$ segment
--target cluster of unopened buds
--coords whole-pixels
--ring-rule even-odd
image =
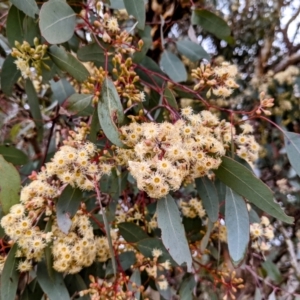
[[[256,111],[254,112],[259,115],[263,113],[268,116],[272,114],[271,111],[267,110],[268,109],[274,106],[274,98],[266,98],[264,92],[261,92],[260,95],[260,104]]]
[[[191,74],[193,78],[194,78],[199,82],[194,86],[194,90],[200,90],[208,87],[207,97],[211,97],[210,96],[212,92],[215,96],[222,97],[227,97],[231,95],[234,89],[238,88],[240,86],[235,82],[235,78],[237,74],[237,67],[226,62],[224,62],[219,66],[213,67],[209,64],[201,64],[197,69],[193,69]]]
[[[48,70],[51,68],[44,62],[50,58],[46,54],[48,47],[47,45],[40,45],[38,38],[34,38],[34,47],[31,47],[29,43],[25,40],[21,45],[17,40],[15,43],[15,48],[13,48],[11,53],[12,57],[16,58],[15,64],[20,71],[23,78],[29,78],[33,79],[37,76],[33,76],[33,73],[30,68],[32,67],[35,69],[36,75],[41,75],[42,71],[42,67]]]

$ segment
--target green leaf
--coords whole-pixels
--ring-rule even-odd
[[[39,9],[35,0],[10,0],[10,2],[27,15],[31,17],[31,18],[35,18],[36,17],[34,16],[39,14]]]
[[[203,225],[202,226],[202,221],[199,217],[193,218],[183,217],[183,223],[185,231],[188,241],[194,242],[197,241],[201,240],[203,234],[200,233],[201,230],[205,229]]]
[[[258,214],[257,213],[253,208],[252,206],[249,212],[249,220],[250,224],[253,223],[260,223],[261,221],[261,220]]]
[[[19,43],[23,43],[24,39],[23,21],[25,16],[24,13],[14,6],[11,6],[11,7],[8,13],[6,24],[6,35],[10,45],[13,47],[15,46],[15,41],[18,41]]]
[[[154,238],[149,238],[141,240],[140,241],[136,243],[136,246],[141,253],[146,257],[153,258],[153,257],[152,253],[153,249],[159,249],[162,251],[162,255],[158,258],[159,262],[163,262],[167,260],[168,260],[172,263],[170,264],[177,266],[177,264],[171,256],[165,247],[160,239]]]
[[[196,187],[202,201],[204,207],[209,218],[212,222],[216,222],[218,220],[219,210],[219,199],[218,195],[217,190],[213,182],[206,176],[207,177],[204,177],[196,178]]]
[[[14,164],[15,165],[22,165],[27,163],[28,162],[28,158],[26,154],[22,151],[14,147],[10,146],[0,146],[0,153],[4,158],[7,161]]]
[[[8,96],[12,94],[13,87],[21,75],[21,73],[17,68],[15,63],[15,58],[14,58],[10,55],[8,56],[7,56],[2,66],[1,75],[1,88],[4,93]]]
[[[52,91],[52,101],[58,101],[59,104],[61,104],[69,97],[75,93],[75,92],[74,88],[66,78],[62,78],[56,82],[52,80],[51,79],[50,84]]]
[[[65,278],[65,283],[70,295],[74,295],[79,292],[87,289],[87,286],[82,277],[77,273],[78,274],[67,275]],[[89,295],[85,295],[79,298],[76,297],[76,299],[85,300],[89,300],[91,299]]]
[[[148,25],[146,25],[144,30],[142,32],[140,29],[138,33],[139,35],[143,41],[143,45],[140,51],[136,51],[133,55],[133,61],[134,63],[138,63],[141,62],[150,48],[152,44],[151,27]]]
[[[78,59],[81,61],[85,62],[89,62],[91,61],[96,63],[97,62],[101,64],[102,66],[105,65],[106,59],[105,51],[97,44],[99,43],[92,43],[90,44],[82,47],[78,50],[77,55]],[[111,46],[108,44],[104,44],[102,41],[101,45],[103,45],[103,48],[107,48]],[[111,62],[112,59],[110,55],[107,59]],[[111,51],[112,50],[108,51],[111,52]]]
[[[165,97],[169,105],[177,110],[178,110],[178,105],[176,99],[172,90],[168,88],[166,88],[164,93],[164,97]]]
[[[53,271],[53,276],[54,277],[50,278],[47,270],[47,267],[44,261],[43,261],[38,264],[37,271],[37,279],[42,289],[47,296],[50,300],[66,299],[70,299],[70,297],[67,289],[64,282],[63,278],[63,274],[59,273],[54,270]]]
[[[96,143],[97,141],[97,137],[98,131],[101,129],[100,124],[98,116],[98,108],[97,105],[94,109],[94,111],[92,117],[92,121],[91,123],[89,136],[88,138],[91,142]]]
[[[230,28],[224,20],[210,11],[203,9],[197,9],[192,12],[192,14],[191,21],[193,25],[199,25],[205,30],[213,34],[218,38],[221,39],[225,39],[229,37],[231,32]]]
[[[67,41],[72,38],[75,29],[76,23],[76,15],[72,8],[68,5],[66,1],[58,0],[52,0],[43,4],[40,14],[39,24],[42,36],[51,44],[58,44],[63,43]]]
[[[227,240],[229,251],[230,256],[234,264],[238,264],[245,256],[249,241],[250,234],[249,229],[249,216],[246,204],[243,198],[228,187],[227,186],[225,205],[225,223],[227,230]]]
[[[124,0],[124,4],[127,11],[129,15],[133,15],[136,19],[138,21],[137,28],[143,30],[145,26],[146,16],[145,5],[144,0]]]
[[[201,45],[198,44],[188,40],[180,40],[182,41],[177,41],[176,44],[178,50],[181,54],[185,56],[189,59],[194,62],[196,62],[201,59],[207,59],[209,62],[211,58],[210,56],[204,49]]]
[[[54,243],[49,243],[44,250],[45,261],[47,268],[48,274],[51,279],[53,278],[53,273],[54,269],[52,267],[53,263],[52,248],[52,244]],[[50,218],[47,223],[44,231],[45,233],[50,232],[51,232],[53,220]]]
[[[40,108],[39,101],[36,91],[31,80],[30,79],[26,79],[25,92],[26,90],[28,104],[29,104],[31,114],[35,123],[37,130],[38,139],[41,141],[43,137],[43,119]]]
[[[132,291],[134,294],[135,299],[140,299],[140,292],[139,288],[141,285],[141,274],[139,270],[140,269],[135,269],[131,276],[127,287],[128,291]],[[134,284],[136,285],[133,285]]]
[[[262,263],[263,270],[264,269],[267,273],[268,277],[269,277],[277,284],[278,284],[283,281],[281,280],[283,279],[280,271],[277,265],[273,263],[270,259],[269,259]]]
[[[36,37],[40,39],[40,33],[37,21],[34,19],[26,15],[23,21],[24,37],[24,38],[30,45],[34,45],[34,38]]]
[[[181,220],[180,213],[174,199],[168,194],[166,197],[158,200],[157,205],[157,218],[158,226],[162,232],[162,239],[163,243],[168,250],[173,259],[180,265],[185,262],[189,273],[191,271],[192,263],[192,259],[190,251],[186,237],[183,225]]]
[[[118,226],[120,233],[125,240],[130,243],[136,243],[140,241],[149,237],[145,231],[139,226],[134,223],[130,222],[122,222],[124,223],[119,223]]]
[[[1,295],[1,299],[10,300],[15,300],[17,292],[18,283],[19,277],[19,275],[17,271],[17,260],[15,256],[18,246],[17,244],[13,244],[15,245],[11,248],[7,258],[6,259],[1,275],[1,287],[0,291]]]
[[[72,224],[71,218],[74,216],[78,209],[81,201],[82,199],[82,191],[77,188],[75,189],[68,185],[63,191],[58,200],[56,204],[57,223],[61,231],[62,231],[67,234]]]
[[[300,134],[299,134],[292,132],[284,132],[285,138],[285,145],[288,158],[292,166],[298,175],[299,177],[300,175]]]
[[[196,286],[196,282],[194,276],[195,275],[188,275],[182,282],[179,289],[179,295],[181,300],[193,300],[193,291]]]
[[[105,78],[102,87],[101,94],[101,98],[98,104],[98,115],[101,127],[104,132],[106,136],[111,142],[120,147],[124,146],[119,137],[119,132],[115,122],[119,124],[123,122],[124,118],[124,114],[122,105],[119,96],[115,87],[113,83],[110,78]]]
[[[18,203],[19,203],[19,198],[20,198],[19,194],[21,187],[21,180],[19,174],[13,165],[5,160],[1,154],[0,157],[0,202],[4,213],[7,214],[9,211],[10,207]]]
[[[136,257],[134,252],[132,251],[127,251],[118,255],[117,259],[118,261],[119,266],[120,266],[122,271],[126,271],[126,270],[130,269],[130,267],[136,263]],[[107,264],[105,276],[113,275],[114,273],[111,260],[109,260],[108,264]]]
[[[52,60],[61,70],[65,71],[75,78],[77,81],[82,82],[86,80],[89,75],[89,73],[82,63],[79,62],[72,54],[68,53],[61,47],[55,46],[57,45],[52,45],[49,50],[49,54]]]
[[[275,203],[273,199],[273,194],[271,190],[249,170],[245,167],[239,163],[228,157],[224,156],[222,159],[222,163],[217,170],[213,171],[220,180],[237,193],[244,197],[251,202],[268,214],[283,221],[292,225],[294,218],[286,216],[279,204]]]
[[[200,252],[203,253],[204,253],[204,252],[207,247],[210,237],[212,231],[214,227],[214,223],[212,222],[208,219],[207,225],[206,232],[204,236],[201,241],[200,246]]]
[[[153,61],[150,57],[146,56],[145,56],[134,71],[137,73],[141,80],[146,82],[154,86],[159,85],[157,86],[162,87],[164,84],[165,80],[154,74],[157,73],[164,76],[166,76],[165,75],[155,61]]]
[[[175,82],[179,82],[186,81],[187,79],[187,72],[183,63],[178,57],[171,52],[165,49],[161,56],[160,63],[161,68],[162,68],[167,75]]]
[[[64,107],[65,105],[66,110],[72,114],[83,115],[84,115],[85,109],[89,107],[91,107],[93,95],[87,94],[78,94],[76,93],[72,95],[66,100]]]

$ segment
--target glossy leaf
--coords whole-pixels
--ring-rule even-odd
[[[285,145],[288,158],[292,166],[298,175],[299,177],[300,175],[300,134],[299,134],[292,132],[284,132],[285,140]]]
[[[17,266],[18,262],[15,256],[15,254],[18,248],[18,244],[13,244],[15,245],[11,248],[7,258],[6,259],[1,275],[1,287],[0,291],[1,299],[10,300],[15,300],[16,295],[18,286],[19,275],[17,270]]]
[[[145,5],[144,0],[123,0],[124,2],[125,7],[129,15],[133,15],[136,19],[138,21],[137,28],[143,30],[145,26],[146,16]]]
[[[89,73],[82,63],[79,62],[72,54],[68,53],[62,48],[55,45],[52,45],[49,50],[49,54],[52,60],[61,70],[65,71],[75,78],[77,81],[81,82],[85,80],[86,80],[89,75]]]
[[[214,171],[217,177],[224,183],[234,191],[244,197],[251,202],[268,214],[283,221],[292,225],[294,218],[286,216],[279,204],[275,203],[273,199],[273,194],[271,190],[249,170],[245,167],[239,163],[228,157],[224,156],[222,159],[222,163],[217,170]]]
[[[2,66],[1,73],[1,88],[3,92],[7,95],[11,95],[13,88],[14,85],[17,81],[21,75],[21,73],[17,68],[15,63],[15,58],[14,58],[10,55],[8,56],[7,56]]]
[[[126,270],[130,269],[130,267],[136,263],[136,257],[134,252],[132,251],[126,251],[118,255],[117,259],[122,271],[126,271]],[[106,276],[112,275],[114,274],[112,266],[112,261],[110,260],[107,265],[106,270]]]
[[[216,222],[218,220],[219,208],[219,199],[218,195],[217,190],[213,182],[207,177],[201,177],[196,179],[196,187],[202,201],[204,207],[209,218],[212,222]]]
[[[176,44],[178,50],[181,54],[185,56],[189,59],[194,62],[196,62],[201,59],[205,59],[209,61],[210,61],[211,57],[210,56],[204,49],[201,45],[198,44],[188,40],[179,40],[181,41],[177,41]]]
[[[191,272],[192,263],[192,259],[190,251],[185,233],[184,227],[181,219],[179,210],[175,201],[170,195],[158,200],[157,205],[157,218],[158,226],[162,232],[162,239],[164,246],[168,249],[170,254],[175,261],[180,265],[186,262],[188,271]]]
[[[203,9],[197,9],[192,12],[192,14],[191,21],[193,25],[199,25],[205,30],[213,34],[220,39],[225,39],[229,37],[231,32],[229,27],[225,21],[221,18],[213,13],[207,10]]]
[[[82,191],[77,188],[72,188],[69,184],[63,191],[58,200],[56,204],[57,223],[61,231],[62,231],[67,234],[72,224],[71,218],[74,216],[78,209],[81,201],[82,199]]]
[[[65,284],[68,290],[70,295],[74,295],[74,294],[87,289],[87,286],[80,274],[76,273],[78,274],[67,275],[64,280],[65,282]],[[84,295],[84,296],[75,299],[85,300],[89,300],[91,299],[89,295]]]
[[[178,105],[176,99],[172,90],[168,88],[166,88],[164,93],[164,97],[165,97],[167,101],[170,106],[176,109],[178,109]]]
[[[7,214],[9,211],[10,207],[14,205],[15,204],[19,203],[19,198],[20,198],[19,194],[21,187],[21,180],[18,172],[12,164],[7,162],[3,157],[4,156],[0,155],[0,202],[4,213]]]
[[[61,104],[69,97],[75,93],[75,92],[74,88],[66,78],[61,78],[60,80],[56,81],[56,82],[52,80],[51,79],[50,84],[52,91],[52,101],[58,101],[59,104]]]
[[[72,8],[68,5],[66,1],[58,0],[52,0],[43,4],[40,14],[39,24],[42,36],[51,44],[59,44],[68,41],[73,35],[75,29],[76,23],[76,15]]]
[[[26,79],[25,91],[26,91],[27,96],[27,100],[30,108],[30,112],[35,123],[37,129],[37,133],[39,140],[42,140],[43,136],[43,119],[40,108],[39,100],[35,89],[31,80],[30,79]]]
[[[187,72],[183,63],[176,55],[171,52],[165,49],[161,56],[160,63],[161,68],[162,68],[167,75],[175,82],[179,82],[186,81],[187,79]]]
[[[145,231],[139,226],[134,223],[130,222],[125,222],[118,224],[118,226],[120,233],[125,240],[130,243],[135,243],[139,242],[139,241],[149,237]]]
[[[225,214],[225,223],[227,230],[227,240],[229,251],[230,256],[234,264],[238,264],[245,256],[249,241],[250,236],[249,227],[249,216],[246,204],[243,198],[238,194],[228,187],[226,191]]]
[[[78,59],[84,62],[91,62],[89,61],[101,63],[102,66],[105,65],[106,58],[104,48],[109,47],[111,46],[109,44],[105,44],[102,42],[103,47],[102,49],[97,43],[92,43],[88,45],[82,47],[78,49],[77,55]],[[109,57],[108,55],[108,60],[111,61],[111,53]],[[110,52],[114,49],[112,49],[108,52]]]
[[[27,15],[31,17],[31,18],[35,18],[36,17],[34,16],[39,14],[39,9],[37,4],[35,0],[10,0],[10,2]]]
[[[140,293],[139,288],[141,285],[141,273],[139,269],[135,269],[132,274],[129,281],[128,286],[128,290],[133,292],[134,294],[135,299],[140,299]]]
[[[145,56],[139,64],[135,70],[138,75],[142,81],[144,81],[154,86],[159,85],[157,86],[162,87],[165,81],[165,80],[155,74],[155,73],[166,76],[165,75],[155,61],[153,61],[150,57],[146,56]]]
[[[42,289],[49,299],[49,300],[66,299],[70,299],[70,297],[67,289],[64,282],[63,275],[62,273],[59,273],[54,270],[53,271],[53,276],[51,279],[49,276],[46,265],[44,261],[43,261],[38,264],[37,271],[37,279]]]
[[[10,45],[13,47],[15,46],[15,41],[18,41],[19,43],[23,43],[24,37],[23,21],[25,16],[23,12],[19,10],[16,6],[12,5],[8,13],[7,20],[6,34]]]
[[[76,114],[81,115],[83,114],[86,108],[91,107],[93,95],[87,94],[79,94],[75,93],[68,98],[65,104],[65,106],[66,110],[72,114]]]
[[[101,98],[98,104],[98,114],[100,125],[106,136],[112,143],[120,147],[124,146],[119,137],[119,132],[116,123],[121,124],[124,119],[124,114],[122,105],[119,96],[115,87],[110,78],[106,78],[103,83],[101,93]]]
[[[190,275],[185,278],[184,279],[181,284],[179,290],[179,295],[181,300],[193,300],[193,291],[196,286],[196,282],[194,276],[195,275]]]
[[[28,158],[26,154],[22,151],[12,146],[0,146],[0,153],[4,158],[7,162],[13,163],[15,165],[22,165],[27,163],[28,162]]]

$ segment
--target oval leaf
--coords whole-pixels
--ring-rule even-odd
[[[173,259],[180,265],[185,262],[189,273],[191,271],[192,263],[192,259],[190,251],[182,222],[179,211],[174,199],[169,195],[164,198],[158,200],[157,205],[157,216],[158,226],[162,232],[162,239],[163,243],[168,250]]]
[[[62,48],[55,45],[52,45],[49,50],[49,54],[53,62],[62,70],[67,72],[72,76],[78,81],[81,82],[85,80],[86,80],[89,75],[89,73],[82,63],[79,62],[72,54],[68,53]]]
[[[44,3],[41,9],[40,15],[40,19],[39,24],[42,35],[49,43],[54,44],[59,44],[68,41],[73,35],[75,29],[76,23],[76,14],[69,5],[65,1],[59,0],[52,0]]]
[[[283,221],[292,225],[294,218],[286,216],[279,204],[275,203],[273,199],[273,194],[271,190],[248,169],[239,163],[228,157],[224,156],[222,159],[222,163],[217,170],[214,170],[214,172],[219,179],[234,191],[244,197],[251,202],[268,214]]]
[[[17,41],[20,43],[22,43],[24,39],[24,35],[23,22],[25,16],[24,13],[14,6],[11,6],[7,18],[6,28],[6,32],[7,38],[11,46],[14,47],[15,45],[15,41]]]
[[[37,271],[37,279],[39,284],[44,292],[50,300],[66,299],[70,299],[70,297],[67,289],[64,282],[62,274],[57,272],[54,269],[52,274],[53,274],[52,278],[50,278],[47,270],[47,267],[44,261],[43,261],[38,264]]]
[[[136,243],[141,240],[149,237],[144,230],[143,230],[137,225],[131,222],[124,222],[119,224],[118,225],[118,226],[120,233],[125,240],[130,243]]]
[[[28,162],[28,158],[26,154],[22,151],[14,147],[10,146],[0,146],[0,153],[4,158],[7,162],[13,163],[15,165],[20,165],[25,164]]]
[[[180,40],[182,41],[177,41],[176,44],[178,50],[181,54],[185,56],[192,61],[195,62],[201,59],[206,59],[209,61],[211,60],[210,55],[206,52],[202,46],[198,44],[191,41],[185,40]]]
[[[250,234],[249,229],[249,216],[246,204],[243,198],[228,187],[227,188],[226,192],[225,207],[225,223],[227,230],[227,240],[229,251],[230,256],[234,264],[238,264],[244,257],[248,246]]]
[[[52,91],[52,101],[58,101],[59,104],[61,104],[69,97],[75,93],[74,87],[71,84],[66,78],[63,78],[55,82],[56,81],[52,80],[51,79],[50,84]]]
[[[106,59],[105,54],[105,52],[97,43],[93,43],[82,47],[78,50],[77,55],[78,59],[84,62],[90,62],[88,61],[98,62],[104,65]],[[100,43],[103,44],[103,47],[106,47],[111,45],[104,45],[104,43]]]
[[[36,17],[34,16],[39,14],[39,9],[35,0],[10,0],[10,2],[27,15],[31,17],[31,18],[35,18]]]
[[[145,26],[146,16],[145,5],[144,0],[124,0],[124,4],[127,11],[129,15],[133,15],[136,19],[138,21],[137,28],[143,30]]]
[[[218,195],[217,190],[213,182],[207,177],[196,178],[196,187],[202,201],[204,207],[209,218],[212,222],[216,222],[218,220],[219,208],[219,199]]]
[[[106,78],[103,83],[102,88],[101,95],[101,99],[98,103],[98,115],[100,124],[106,136],[111,142],[120,147],[124,146],[119,137],[119,132],[115,122],[116,120],[119,124],[123,122],[124,116],[123,108],[118,94],[116,89],[112,81],[108,78]]]
[[[5,160],[1,154],[0,156],[0,202],[4,213],[7,214],[9,211],[10,207],[14,205],[15,204],[19,203],[19,192],[21,188],[21,180],[19,174],[13,165]]]
[[[58,225],[61,230],[62,231],[67,234],[72,224],[71,218],[74,216],[78,209],[81,201],[82,199],[82,194],[81,190],[72,188],[69,184],[64,190],[60,196],[56,204],[57,221]]]
[[[141,274],[139,269],[135,269],[130,278],[127,289],[129,290],[127,291],[132,291],[134,294],[135,299],[140,299],[140,292],[139,288],[141,285]]]
[[[285,145],[288,158],[292,166],[298,175],[299,177],[300,175],[300,134],[299,134],[292,132],[284,132],[285,136]]]
[[[183,300],[193,300],[193,291],[196,286],[196,282],[194,276],[195,275],[189,275],[183,280],[180,286],[179,291],[180,299]]]
[[[30,108],[30,112],[35,123],[39,140],[42,140],[43,136],[43,119],[40,108],[39,100],[35,89],[31,80],[30,79],[26,79],[25,91],[26,91],[27,96],[27,100]]]
[[[2,66],[1,75],[1,88],[4,93],[9,96],[12,92],[14,84],[16,83],[21,75],[21,73],[17,68],[15,63],[15,58],[14,58],[10,55],[8,56],[7,56]]]
[[[65,107],[69,113],[70,112],[72,114],[80,114],[82,111],[83,113],[85,109],[91,106],[93,95],[85,94],[79,94],[75,93],[68,98],[66,102]]]
[[[15,245],[11,248],[7,258],[6,259],[1,275],[1,299],[10,300],[14,300],[16,297],[17,289],[18,285],[19,275],[17,271],[17,260],[15,256],[15,254],[18,248],[18,244],[13,244]]]
[[[227,39],[230,35],[230,29],[226,22],[224,20],[213,13],[207,10],[203,9],[197,9],[192,12],[192,14],[191,21],[193,25],[199,25],[205,30],[213,34],[220,39]]]
[[[173,81],[178,82],[186,81],[187,79],[187,73],[184,65],[182,61],[175,55],[169,51],[165,50],[162,55],[160,61],[160,65],[161,67],[164,71]]]

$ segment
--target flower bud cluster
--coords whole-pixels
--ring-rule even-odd
[[[53,258],[53,268],[59,272],[65,272],[71,274],[77,273],[84,267],[90,266],[95,260],[102,261],[106,261],[110,256],[109,251],[108,242],[106,237],[94,237],[93,229],[87,215],[83,214],[83,210],[78,210],[74,217],[72,219],[72,226],[67,234],[61,231],[57,224],[57,220],[55,218],[52,227],[52,232],[54,236],[52,250]]]
[[[267,110],[268,109],[274,106],[274,98],[266,98],[266,96],[264,92],[261,92],[260,95],[260,104],[257,110],[256,109],[256,114],[260,114],[259,115],[263,112],[264,114],[268,116],[271,115],[271,111]]]
[[[20,199],[22,203],[12,206],[9,213],[1,219],[1,225],[12,241],[18,244],[19,248],[15,256],[25,258],[25,260],[19,263],[18,269],[22,272],[31,270],[35,262],[40,261],[44,254],[44,249],[52,242],[52,252],[54,259],[54,269],[60,272],[76,273],[80,271],[82,267],[89,266],[96,258],[100,261],[106,261],[109,257],[109,249],[107,239],[104,237],[94,238],[93,229],[89,221],[88,217],[84,214],[84,210],[79,209],[73,218],[70,230],[67,234],[61,231],[57,224],[57,217],[55,211],[55,203],[66,185],[68,184],[74,187],[78,187],[84,190],[94,190],[94,180],[99,180],[101,175],[110,171],[105,163],[99,164],[93,162],[96,152],[96,146],[90,142],[86,142],[85,139],[88,129],[84,123],[82,127],[77,129],[77,132],[70,132],[71,136],[54,156],[51,162],[47,163],[40,173],[34,173],[29,177],[33,181],[21,190]],[[47,231],[41,230],[37,225],[41,218],[46,218],[51,220],[53,225],[51,229]]]
[[[250,235],[252,242],[251,247],[256,250],[263,252],[267,251],[271,248],[271,244],[270,243],[274,238],[274,228],[270,223],[269,219],[267,217],[263,216],[261,218],[261,222],[259,223],[254,223],[250,224]]]
[[[137,181],[137,187],[141,190],[146,191],[151,198],[160,198],[168,194],[170,190],[178,190],[182,183],[188,183],[193,182],[195,178],[205,176],[213,169],[217,169],[221,162],[221,156],[225,155],[226,150],[233,136],[233,141],[237,143],[239,149],[246,149],[248,157],[253,159],[258,150],[258,145],[254,144],[256,149],[249,150],[249,147],[255,142],[253,137],[246,135],[235,135],[235,128],[228,122],[224,120],[219,121],[217,117],[208,111],[202,111],[198,114],[193,114],[191,107],[187,107],[181,110],[182,118],[174,124],[168,122],[160,123],[134,123],[120,128],[122,134],[121,137],[124,144],[132,149],[118,149],[116,160],[119,165],[128,165],[130,173]]]
[[[47,45],[40,45],[38,40],[36,37],[34,40],[34,47],[31,47],[29,43],[25,41],[21,44],[16,41],[15,44],[15,48],[13,48],[11,53],[12,57],[17,58],[15,62],[16,66],[21,72],[21,74],[24,79],[29,78],[34,79],[35,77],[30,68],[31,67],[35,68],[37,75],[41,75],[42,71],[42,67],[49,70],[49,67],[44,61],[50,58],[46,54],[48,47]]]
[[[79,292],[79,296],[82,297],[89,294],[91,300],[102,300],[111,299],[122,300],[124,299],[129,300],[133,300],[137,299],[135,296],[136,293],[143,292],[144,288],[143,286],[137,286],[134,282],[130,282],[130,278],[121,272],[116,275],[116,277],[111,279],[112,280],[106,279],[104,280],[90,275],[89,278],[91,282],[89,286],[89,289],[85,290]],[[127,290],[123,289],[127,286]],[[130,285],[130,289],[128,288]]]
[[[203,89],[207,86],[209,89],[207,94],[208,98],[212,92],[215,96],[220,97],[228,97],[232,94],[233,90],[240,86],[235,82],[234,78],[236,77],[237,73],[237,68],[235,65],[231,65],[227,62],[222,62],[221,66],[213,67],[209,64],[201,64],[197,69],[193,69],[191,74],[193,78],[194,78],[199,82],[194,86],[194,90],[198,90]]]
[[[197,198],[193,198],[186,202],[180,199],[179,206],[181,208],[182,214],[186,217],[191,218],[195,218],[197,217],[202,218],[206,217],[206,213],[204,207],[203,209],[202,201]]]

